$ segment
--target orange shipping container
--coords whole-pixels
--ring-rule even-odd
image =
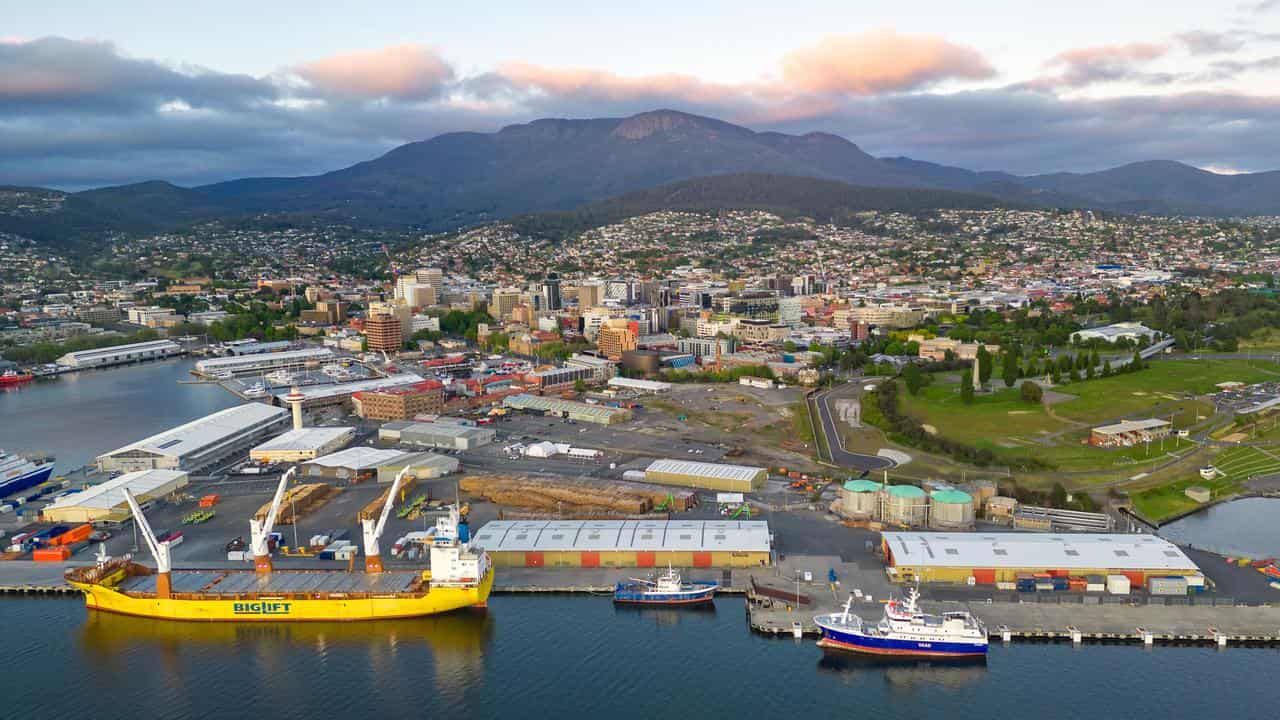
[[[209,494],[200,498],[198,505],[202,508],[209,508],[215,506],[219,501],[221,497],[217,494]]]
[[[72,545],[87,540],[92,533],[92,525],[88,523],[84,523],[50,540],[50,545]]]
[[[71,550],[65,546],[55,546],[52,547],[34,549],[32,559],[38,562],[61,562],[71,558]]]

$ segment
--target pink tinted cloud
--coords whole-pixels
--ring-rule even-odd
[[[1128,80],[1154,84],[1163,84],[1173,80],[1170,75],[1140,71],[1139,67],[1166,55],[1170,49],[1167,45],[1152,43],[1129,43],[1131,44],[1100,46],[1075,49],[1060,53],[1046,62],[1045,66],[1055,72],[1040,77],[1028,83],[1029,87],[1036,89],[1077,88],[1099,83]]]
[[[455,77],[452,67],[431,49],[419,46],[405,45],[372,50],[343,53],[295,67],[294,72],[321,93],[360,99],[392,98],[402,100],[424,100],[435,96]]]
[[[502,65],[496,74],[515,87],[524,90],[534,90],[552,96],[574,96],[623,101],[651,98],[673,98],[696,103],[723,102],[741,91],[731,86],[707,82],[691,76],[676,74],[661,74],[633,77],[622,76],[608,71],[574,68],[553,68],[522,62],[513,62]]]
[[[812,93],[832,93],[863,96],[915,89],[949,79],[984,79],[994,75],[995,71],[984,57],[977,51],[936,36],[918,36],[902,35],[890,30],[880,30],[857,35],[829,37],[814,46],[790,52],[782,61],[783,83],[790,90]]]

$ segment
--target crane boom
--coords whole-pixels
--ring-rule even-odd
[[[266,517],[260,521],[255,517],[250,519],[251,547],[255,562],[255,568],[260,572],[270,572],[272,568],[270,557],[269,539],[278,516],[289,480],[296,471],[296,467],[292,467],[282,474]]]
[[[156,563],[158,572],[167,573],[171,568],[169,548],[168,543],[163,543],[158,540],[131,491],[125,488],[125,496],[139,531]]]
[[[397,473],[376,523],[371,519],[361,520],[366,560],[366,572],[381,572],[383,567],[380,555],[379,541],[397,497],[400,488],[406,475],[410,472],[411,466],[406,466]]]

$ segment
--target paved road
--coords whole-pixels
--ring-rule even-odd
[[[831,396],[848,395],[851,388],[856,394],[858,387],[854,382],[830,390],[820,391],[812,396],[810,403],[811,409],[816,407],[819,429],[826,439],[831,462],[846,468],[858,471],[882,470],[894,467],[896,463],[888,458],[852,452],[845,449],[829,404]]]

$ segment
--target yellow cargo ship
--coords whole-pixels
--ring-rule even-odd
[[[485,606],[493,585],[494,570],[487,554],[461,539],[459,509],[454,505],[426,536],[430,541],[431,570],[386,571],[377,545],[404,474],[395,479],[379,520],[363,519],[366,571],[362,573],[337,570],[276,570],[271,564],[269,536],[291,472],[283,474],[270,510],[264,518],[250,521],[255,569],[171,569],[169,542],[158,541],[130,491],[124,491],[137,527],[157,564],[155,570],[126,558],[112,559],[101,553],[96,565],[67,569],[66,581],[85,594],[87,608],[119,614],[167,620],[194,621],[275,622],[310,621],[346,622],[421,617],[473,606]]]
[[[487,566],[478,581],[468,578],[445,585],[432,584],[430,571],[369,573],[320,570],[276,570],[262,575],[251,570],[171,570],[167,597],[162,597],[160,576],[151,568],[126,560],[112,560],[102,565],[70,569],[67,574],[68,583],[84,592],[88,609],[168,620],[207,621],[358,621],[420,617],[473,606],[484,606],[493,586],[493,567]]]

